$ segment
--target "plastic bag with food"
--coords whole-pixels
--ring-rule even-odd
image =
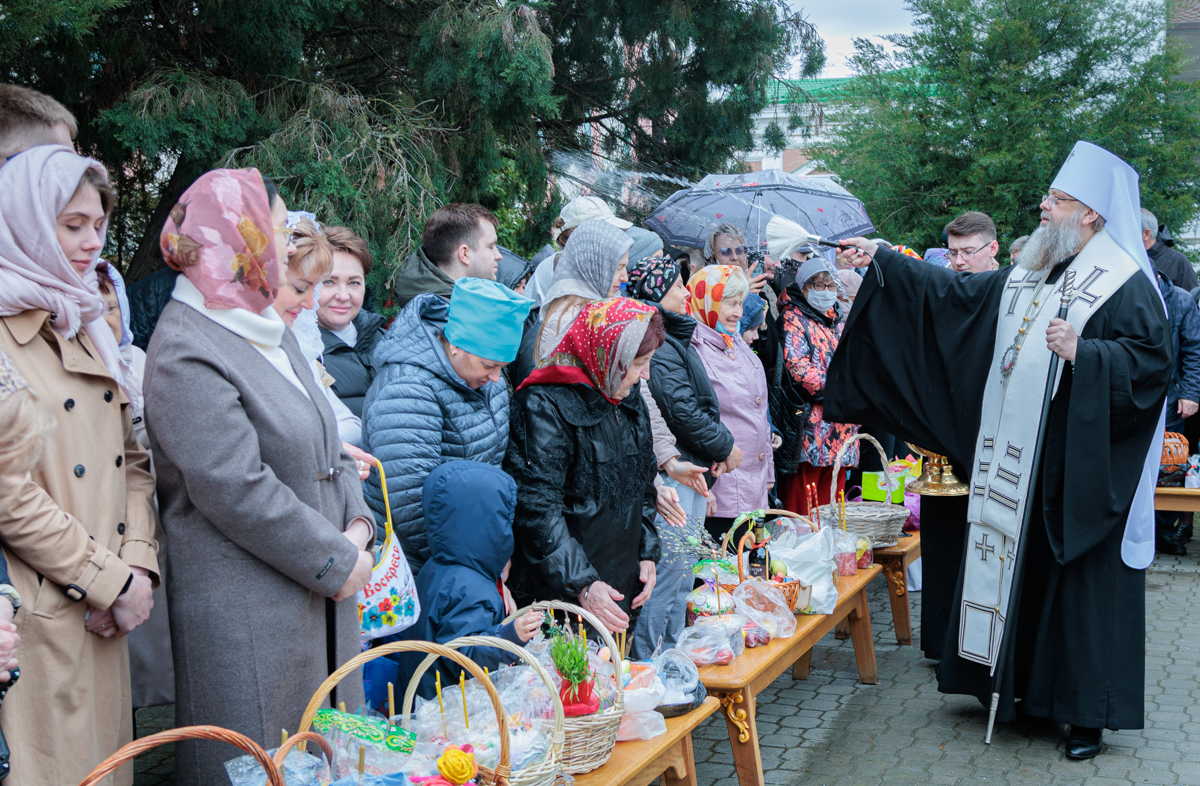
[[[765,581],[745,581],[733,591],[736,611],[758,625],[768,630],[773,638],[790,638],[794,633],[796,626],[796,619],[780,589]]]

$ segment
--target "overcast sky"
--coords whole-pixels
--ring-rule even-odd
[[[852,75],[846,62],[847,58],[853,52],[852,37],[873,37],[893,33],[906,33],[911,31],[911,14],[904,6],[903,0],[840,0],[836,2],[804,2],[800,0],[788,0],[793,9],[800,10],[814,24],[826,43],[827,64],[819,77],[839,77]]]

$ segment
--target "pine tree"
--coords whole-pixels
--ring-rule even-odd
[[[913,34],[888,37],[896,49],[889,57],[880,46],[859,39],[852,62],[858,77],[848,100],[834,113],[827,142],[814,151],[865,204],[883,237],[920,248],[940,246],[943,225],[966,209],[987,212],[997,223],[1002,247],[1038,226],[1040,200],[1074,143],[1081,139],[1099,144],[1127,160],[1141,176],[1142,203],[1168,224],[1179,228],[1200,212],[1200,86],[1173,79],[1185,63],[1181,46],[1163,36],[1167,13],[1162,3],[1122,0],[912,0]]]

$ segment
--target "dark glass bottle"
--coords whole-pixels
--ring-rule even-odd
[[[769,550],[765,544],[768,535],[764,524],[760,523],[755,527],[754,533],[755,547],[749,551],[747,576],[768,580],[770,560]]]

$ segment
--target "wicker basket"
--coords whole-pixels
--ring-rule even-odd
[[[909,510],[904,506],[885,502],[865,501],[845,502],[846,531],[869,538],[874,548],[885,548],[897,545],[903,527],[909,516]],[[817,507],[823,522],[832,522],[835,527],[840,523],[837,500],[837,483],[843,456],[853,442],[860,440],[868,440],[879,452],[886,477],[887,457],[879,443],[870,434],[860,433],[845,442],[836,457],[831,485],[831,504]]]
[[[616,743],[616,737],[625,708],[624,691],[620,683],[621,665],[621,654],[610,634],[600,621],[588,611],[575,605],[560,601],[550,600],[535,603],[509,616],[505,622],[514,620],[527,611],[559,610],[583,617],[601,636],[610,653],[618,680],[615,704],[591,715],[564,718],[564,741],[561,768],[564,773],[574,775],[589,772],[605,764],[611,755]]]
[[[529,651],[504,639],[486,636],[467,636],[455,639],[444,644],[447,648],[456,650],[463,647],[495,647],[515,655],[530,666],[545,685],[552,699],[555,716],[555,721],[550,750],[540,763],[513,773],[511,779],[512,786],[552,786],[556,781],[561,770],[561,762],[564,739],[564,715],[560,697],[552,678],[541,664]],[[437,657],[429,654],[416,668],[404,695],[402,715],[407,718],[411,714],[416,692],[422,677],[435,661]]]
[[[288,752],[296,746],[302,746],[311,741],[317,744],[332,769],[334,753],[331,745],[321,734],[311,731],[304,731],[290,736],[285,739],[272,757],[276,765],[283,771],[284,761]]]
[[[786,582],[769,582],[783,593],[791,611],[795,611],[796,607],[807,608],[811,600],[811,586],[803,585],[799,580]],[[815,530],[816,528],[809,518],[794,512],[780,509],[766,509],[762,511],[766,516],[786,517],[800,520],[807,523]],[[739,583],[744,582],[746,578],[744,571],[742,556],[745,539],[753,533],[747,532],[740,540],[737,546],[736,560],[738,568]],[[727,555],[730,539],[739,524],[735,523],[722,539],[722,552]],[[721,590],[731,594],[737,588],[737,584],[721,584]],[[803,596],[805,602],[799,603]]]
[[[435,643],[419,641],[399,641],[375,647],[352,658],[332,673],[318,688],[308,703],[299,726],[300,732],[308,732],[318,710],[322,707],[332,690],[346,677],[357,672],[363,664],[389,654],[401,652],[423,652],[446,658],[459,664],[478,681],[487,692],[497,716],[500,745],[499,762],[495,770],[480,765],[479,770],[484,782],[499,786],[507,786],[510,782],[509,750],[510,743],[505,713],[496,690],[484,670],[460,652]],[[285,786],[281,778],[278,786]]]
[[[102,762],[82,782],[78,786],[96,786],[121,767],[143,753],[163,744],[189,739],[205,739],[232,744],[253,756],[263,768],[266,774],[268,786],[285,786],[284,778],[278,766],[256,742],[237,732],[220,727],[200,725],[177,728],[157,733],[132,742],[122,747]]]

